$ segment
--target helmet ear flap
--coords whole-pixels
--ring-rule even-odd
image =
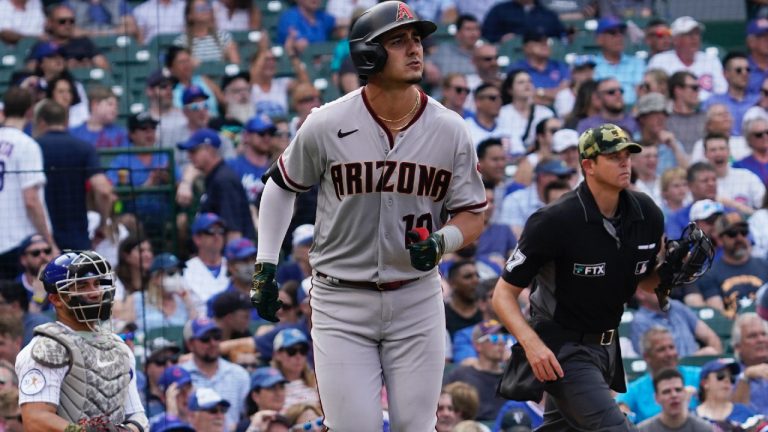
[[[350,54],[360,76],[366,77],[379,71],[384,68],[388,56],[386,50],[377,42],[370,42],[366,43],[350,43]]]

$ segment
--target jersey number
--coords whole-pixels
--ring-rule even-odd
[[[510,272],[516,267],[523,263],[526,259],[526,256],[516,247],[515,249],[507,261],[505,267],[506,272]]]
[[[417,216],[413,214],[406,215],[402,218],[405,224],[405,233],[409,232],[415,228],[420,227],[426,228],[431,234],[432,230],[433,232],[432,217],[431,213],[425,213],[417,217]]]

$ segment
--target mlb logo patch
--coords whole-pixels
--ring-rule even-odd
[[[634,274],[637,275],[642,275],[646,273],[648,269],[649,260],[644,260],[646,261],[641,261],[636,263],[635,271]]]
[[[590,264],[586,264],[574,263],[573,274],[578,276],[589,277],[601,277],[605,276],[605,263]]]

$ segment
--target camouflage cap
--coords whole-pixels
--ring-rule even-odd
[[[608,154],[627,149],[632,153],[638,153],[642,151],[642,147],[638,144],[632,141],[628,134],[622,128],[613,124],[607,123],[600,126],[588,129],[580,135],[578,146],[581,159],[589,159],[601,154]]]

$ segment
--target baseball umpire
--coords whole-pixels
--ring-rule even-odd
[[[350,30],[350,50],[358,73],[368,79],[366,85],[312,112],[271,172],[262,197],[258,251],[252,299],[262,317],[275,320],[274,313],[280,306],[273,280],[280,245],[292,214],[295,195],[320,182],[314,241],[309,258],[314,270],[311,293],[312,335],[318,386],[327,429],[344,432],[381,430],[383,420],[380,399],[382,383],[387,387],[392,431],[434,431],[444,360],[445,316],[436,265],[443,254],[454,251],[478,238],[482,228],[482,213],[486,207],[485,192],[476,168],[477,160],[472,142],[460,117],[424,94],[417,85],[422,78],[424,65],[422,39],[436,30],[435,23],[418,19],[405,3],[390,0],[372,7],[362,14]],[[446,223],[441,214],[451,215]]]
[[[664,229],[662,212],[647,195],[629,190],[631,166],[630,153],[640,152],[642,147],[632,141],[622,129],[611,123],[585,131],[578,140],[581,164],[585,180],[575,189],[553,204],[539,210],[530,217],[494,291],[493,307],[504,324],[520,342],[513,347],[512,374],[517,379],[509,384],[510,398],[540,397],[544,390],[547,394],[544,422],[538,431],[624,431],[633,429],[612,398],[611,391],[626,392],[617,331],[625,302],[631,298],[637,286],[653,292],[659,282],[656,266]],[[519,293],[535,280],[535,288],[530,297],[530,325],[523,316],[517,301]]]
[[[109,263],[95,251],[67,252],[47,264],[40,276],[57,316],[57,322],[44,324],[35,328],[36,335],[17,357],[16,370],[19,377],[19,402],[25,430],[55,430],[69,432],[141,432],[148,431],[148,423],[136,387],[135,359],[129,347],[116,335],[112,333],[109,324],[114,294],[114,276]]]

